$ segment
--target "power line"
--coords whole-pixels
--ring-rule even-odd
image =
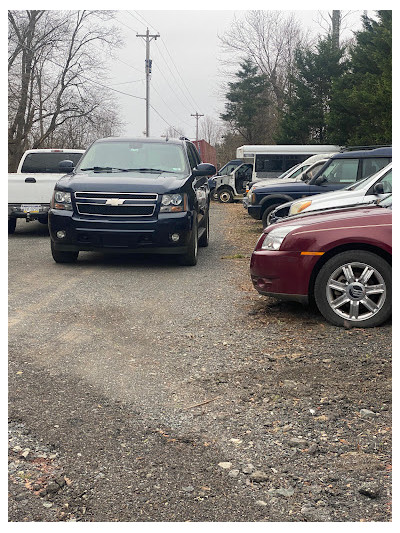
[[[160,39],[171,61],[174,66],[177,73],[187,92],[191,99],[191,102],[187,97],[185,93],[184,93],[182,89],[179,81],[177,81],[164,56],[156,43],[156,47],[159,51],[164,61],[171,73],[179,88],[191,107],[193,106],[198,109],[200,106],[196,102],[190,92],[175,63],[169,51],[163,38]],[[157,31],[142,15],[135,11],[135,13],[141,17],[145,22],[149,26],[154,30]],[[133,17],[134,15],[128,11]]]
[[[145,98],[130,94],[113,88],[99,82],[86,77],[78,72],[76,75],[81,78],[91,83],[108,89],[114,92],[137,99],[145,100]],[[154,107],[151,103],[150,106],[159,117],[169,126],[174,129],[177,129],[169,123]],[[35,50],[23,45],[19,42],[12,39],[9,39],[16,44],[18,44],[22,47],[32,52],[35,52]],[[59,64],[53,60],[47,58],[47,61],[62,69],[65,67]],[[136,81],[142,81],[141,79]]]
[[[163,39],[161,39],[161,41],[167,52],[169,57],[170,57],[171,61],[175,68],[180,78],[186,89],[196,108],[200,107],[195,101],[190,92],[184,80],[180,74],[178,69],[165,43]]]
[[[135,13],[145,21],[145,25],[150,26],[154,31],[158,32],[159,31],[155,29],[141,14],[136,11],[134,11]],[[133,14],[129,11],[127,12],[130,14],[135,18]],[[137,20],[139,20],[138,18]],[[141,22],[140,20],[139,22]],[[142,23],[143,25],[143,22]]]

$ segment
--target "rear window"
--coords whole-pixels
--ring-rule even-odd
[[[362,161],[362,178],[366,177],[371,176],[376,173],[391,162],[391,158],[367,158]]]
[[[65,174],[65,170],[59,170],[58,166],[61,161],[66,160],[72,160],[76,166],[83,154],[74,152],[44,152],[40,153],[30,153],[26,156],[21,169],[21,173],[58,173]]]
[[[256,172],[278,172],[282,173],[288,170],[294,166],[301,163],[310,157],[313,154],[260,154],[256,156]]]

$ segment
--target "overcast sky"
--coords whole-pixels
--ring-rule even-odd
[[[218,36],[223,34],[230,26],[234,17],[241,18],[244,11],[186,10],[124,10],[118,10],[117,20],[126,44],[117,52],[116,57],[109,65],[108,85],[119,92],[115,92],[123,119],[126,123],[124,135],[143,136],[145,128],[145,78],[144,68],[145,52],[145,41],[135,34],[145,34],[148,27],[152,35],[159,33],[160,37],[152,40],[150,45],[152,65],[150,104],[150,135],[158,137],[170,126],[182,128],[187,137],[194,139],[196,120],[191,114],[199,113],[217,119],[225,107],[221,87],[224,78],[221,60],[224,56]],[[314,10],[293,12],[312,34],[324,31],[318,23],[318,11]],[[359,29],[361,11],[354,11],[346,22],[353,29]],[[120,93],[130,93],[131,97]]]

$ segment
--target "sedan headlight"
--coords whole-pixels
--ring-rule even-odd
[[[66,210],[72,210],[71,193],[69,192],[59,190],[55,190],[53,196],[51,207],[55,209]]]
[[[308,201],[304,201],[294,202],[291,206],[289,210],[289,216],[297,214],[308,208],[312,203],[312,202],[313,201],[309,200]]]
[[[160,212],[179,212],[186,211],[186,194],[163,194],[161,202]]]
[[[292,231],[299,228],[301,226],[284,226],[282,227],[278,227],[270,231],[265,237],[262,243],[261,248],[263,250],[270,250],[275,251],[280,249],[282,243],[287,235]]]

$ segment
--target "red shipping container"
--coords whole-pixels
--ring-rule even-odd
[[[202,162],[213,164],[217,168],[217,162],[216,151],[215,147],[214,147],[204,140],[199,140],[197,141],[193,141],[200,155]]]

